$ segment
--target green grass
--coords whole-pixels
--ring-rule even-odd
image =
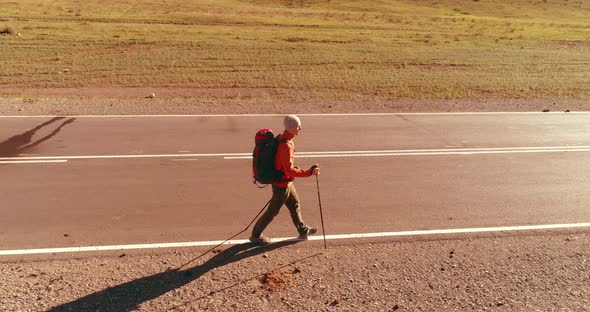
[[[66,0],[48,1],[21,0],[2,4],[0,28],[9,27],[23,35],[0,35],[0,85],[11,88],[42,87],[118,86],[122,87],[157,86],[211,88],[229,88],[236,87],[304,91],[319,97],[331,98],[363,94],[397,97],[426,98],[590,98],[590,1],[584,0],[488,0],[391,1],[381,0],[291,0],[129,1],[106,0],[102,2]]]

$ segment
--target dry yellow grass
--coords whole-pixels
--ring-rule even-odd
[[[158,1],[103,1],[99,3],[89,1],[59,0],[48,3],[32,0],[3,3],[0,27],[10,27],[23,36],[0,36],[0,85],[11,87],[140,86],[174,86],[208,88],[227,88],[236,87],[307,91],[315,96],[329,98],[346,97],[355,94],[373,94],[391,97],[436,98],[530,97],[541,98],[590,98],[590,1],[553,0],[435,1],[272,0]]]

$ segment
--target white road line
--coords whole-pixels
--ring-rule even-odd
[[[26,160],[36,160],[59,159],[67,159],[71,160],[80,159],[112,159],[135,158],[166,158],[189,157],[221,157],[229,155],[247,155],[247,153],[231,153],[219,154],[214,153],[210,154],[153,154],[143,155],[139,154],[121,155],[100,155],[78,156],[36,156],[14,157],[0,157],[0,161],[3,160],[11,160],[15,159]]]
[[[416,156],[439,155],[468,155],[491,154],[508,154],[531,153],[545,153],[568,152],[590,152],[590,149],[581,149],[577,150],[532,150],[510,151],[482,151],[452,152],[433,152],[411,153],[377,153],[355,154],[315,154],[296,156],[299,158],[317,158],[340,157],[376,157],[399,156]],[[227,160],[246,159],[252,159],[252,156],[234,156],[230,157],[223,157]]]
[[[521,153],[540,153],[563,152],[586,152],[590,151],[590,146],[550,146],[546,147],[516,147],[494,148],[432,149],[392,150],[356,151],[337,151],[315,152],[298,152],[297,157],[365,157],[388,156],[408,156],[431,155],[465,155],[488,154]],[[222,157],[225,159],[251,159],[251,153],[214,153],[206,154],[156,154],[102,155],[68,156],[34,156],[12,157],[0,157],[0,161],[50,160],[56,160],[105,159],[144,158],[187,158],[210,157]]]
[[[505,154],[528,153],[545,153],[568,152],[590,152],[590,147],[580,147],[572,148],[568,147],[556,148],[552,147],[546,148],[528,148],[505,148],[461,149],[431,150],[410,150],[388,151],[375,151],[353,152],[316,152],[298,153],[297,158],[315,158],[338,157],[374,157],[397,156],[414,156],[437,155],[468,155],[491,154]],[[241,155],[239,156],[224,156],[224,159],[228,160],[243,159],[251,159],[252,155]]]
[[[499,232],[541,230],[560,229],[583,228],[590,227],[590,223],[572,223],[568,224],[558,224],[515,226],[453,229],[423,230],[389,232],[326,235],[326,240],[345,239],[372,238],[404,236],[416,236],[433,235],[456,234],[470,233]],[[166,243],[144,244],[117,245],[99,246],[76,247],[54,248],[31,249],[9,250],[0,250],[0,256],[35,254],[77,252],[107,251],[112,250],[147,249],[207,246],[214,246],[225,242],[221,240],[216,241],[202,241],[188,242]],[[224,245],[230,245],[246,243],[248,240],[243,239],[241,240],[231,240],[224,243]],[[271,242],[278,242],[288,240],[294,240],[291,236],[290,237],[274,238]],[[323,240],[323,235],[318,235],[307,238],[310,240]]]
[[[298,152],[298,154],[309,154],[322,153],[326,154],[335,153],[370,153],[379,152],[383,153],[394,152],[418,152],[429,151],[438,152],[461,151],[485,151],[508,150],[536,150],[541,149],[545,150],[558,149],[589,149],[590,146],[586,145],[573,146],[571,145],[567,145],[563,146],[549,146],[527,147],[503,147],[481,148],[456,148],[434,149],[422,149],[400,150],[384,150],[362,151],[338,151],[316,152]]]
[[[0,165],[3,164],[27,164],[34,163],[32,164],[49,163],[64,163],[68,161],[69,160],[25,160],[23,161],[0,161]]]
[[[432,112],[384,113],[303,113],[294,113],[300,116],[324,116],[328,117],[333,116],[403,116],[422,115],[426,116],[431,115],[545,115],[590,114],[588,111],[566,112],[534,112],[531,111],[527,112]],[[209,117],[284,117],[286,114],[171,114],[169,115],[36,115],[20,116],[16,115],[0,116],[0,118],[50,118],[57,117],[80,118],[167,118],[171,117],[178,118]]]

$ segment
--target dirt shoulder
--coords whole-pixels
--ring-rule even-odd
[[[76,259],[54,259],[50,254],[44,261],[4,261],[0,267],[0,282],[3,286],[0,296],[0,308],[4,311],[83,311],[331,311],[462,311],[470,310],[529,311],[590,311],[590,233],[563,233],[546,235],[479,237],[414,241],[346,242],[331,241],[327,250],[318,242],[302,242],[291,245],[278,244],[265,248],[256,248],[248,244],[224,247],[180,269],[176,267],[200,254],[201,249],[187,249],[149,254],[124,254],[83,257]]]
[[[300,92],[234,88],[224,89],[165,88],[67,88],[63,89],[19,90],[0,89],[0,115],[108,115],[131,114],[250,114],[273,113],[387,113],[410,112],[468,112],[523,111],[590,111],[590,99],[410,99],[397,99],[361,94],[343,96],[341,99],[327,99],[317,95]]]

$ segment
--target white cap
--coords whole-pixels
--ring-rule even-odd
[[[289,115],[284,118],[284,125],[286,130],[293,129],[298,127],[301,126],[301,122],[298,116],[294,115]]]

